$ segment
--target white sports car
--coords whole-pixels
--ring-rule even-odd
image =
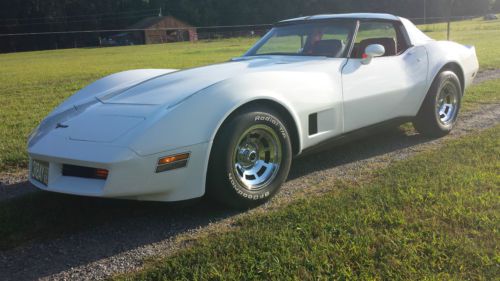
[[[411,120],[420,133],[434,137],[445,136],[455,125],[464,91],[472,82],[478,70],[475,48],[451,42],[438,42],[429,38],[407,19],[385,14],[342,14],[303,17],[280,22],[244,55],[225,63],[185,70],[159,69],[130,70],[105,77],[76,93],[52,112],[30,136],[28,146],[30,161],[30,181],[42,190],[79,195],[157,201],[178,201],[208,196],[232,207],[247,208],[259,205],[272,197],[287,178],[292,158],[326,142],[340,140],[383,124],[397,125]]]

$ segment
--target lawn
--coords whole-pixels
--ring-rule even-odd
[[[500,67],[500,48],[498,48],[500,41],[500,20],[490,21],[485,21],[481,19],[453,22],[451,24],[450,40],[458,42],[462,44],[475,46],[480,63],[482,69],[491,69]],[[421,26],[419,27],[431,37],[438,40],[446,40],[446,28],[447,24],[442,23],[440,24],[432,24]]]
[[[76,49],[4,54],[0,54],[0,134],[0,173],[27,167],[26,140],[31,130],[56,106],[63,100],[92,81],[118,71],[141,68],[171,68],[180,69],[224,61],[242,54],[257,39],[232,39],[210,42],[184,43],[92,49]],[[500,21],[486,22],[479,20],[452,23],[452,39],[465,44],[472,44],[476,46],[482,68],[497,68],[500,64]],[[443,39],[445,35],[443,24],[423,26],[433,38]]]
[[[251,216],[243,215],[232,230],[198,239],[173,256],[154,259],[141,272],[115,277],[119,280],[325,280],[335,279],[456,280],[460,279],[493,280],[500,276],[500,202],[500,158],[500,126],[479,134],[448,142],[436,150],[425,152],[376,172],[374,177],[362,183],[350,182],[322,182],[331,192],[317,197],[302,199],[278,210]],[[65,98],[93,80],[118,71],[137,68],[185,68],[223,61],[243,53],[256,39],[231,39],[222,41],[93,49],[77,49],[0,55],[0,119],[0,173],[26,167],[25,140],[30,131],[48,112]],[[36,239],[48,239],[99,226],[120,217],[167,215],[171,212],[184,212],[168,206],[82,198],[55,194],[35,193],[0,203],[0,250],[10,249]],[[462,43],[476,45],[483,69],[500,67],[500,21],[486,22],[475,20],[452,24],[452,39]],[[472,87],[465,96],[463,110],[468,111],[476,109],[483,104],[499,101],[500,80],[492,80]],[[441,39],[445,37],[444,24],[423,26],[433,38]]]
[[[367,280],[496,280],[500,274],[500,237],[499,233],[500,221],[500,161],[500,126],[479,134],[452,141],[437,150],[425,152],[411,159],[400,162],[378,172],[370,182],[362,184],[322,182],[333,191],[323,196],[300,200],[277,211],[240,219],[235,230],[199,239],[190,247],[170,257],[164,257],[152,262],[141,272],[115,278],[119,280],[346,280],[354,279]]]
[[[240,56],[257,39],[230,39],[212,42],[183,43],[91,49],[75,49],[7,54],[0,54],[0,121],[0,172],[13,169],[17,167],[27,167],[27,156],[25,152],[25,145],[27,137],[31,131],[49,112],[66,98],[94,80],[116,72],[132,69],[147,68],[168,68],[181,69],[225,61],[233,57]]]
[[[166,204],[145,204],[122,201],[113,201],[46,193],[34,193],[0,203],[0,250],[13,248],[35,239],[39,240],[53,238],[103,224],[120,218],[142,216],[149,216],[156,213],[168,217],[173,210]],[[463,111],[469,111],[475,109],[488,101],[499,101],[498,89],[500,89],[500,80],[492,80],[472,87],[463,102]],[[496,162],[500,161],[497,155]]]

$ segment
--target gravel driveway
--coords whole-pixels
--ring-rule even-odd
[[[301,196],[328,192],[327,187],[317,184],[338,179],[357,181],[367,175],[366,174],[400,160],[410,157],[416,153],[442,145],[445,140],[457,138],[470,133],[475,133],[500,123],[500,104],[491,104],[483,106],[482,110],[461,115],[459,124],[450,136],[436,140],[427,139],[413,133],[407,133],[395,129],[345,145],[332,148],[321,153],[303,157],[294,163],[288,180],[279,194],[271,203],[246,213],[223,210],[205,203],[198,204],[190,207],[166,204],[128,202],[120,201],[120,208],[143,210],[134,214],[128,211],[126,216],[118,216],[105,225],[92,226],[81,232],[46,241],[35,241],[14,249],[0,252],[0,280],[92,280],[105,278],[113,274],[130,271],[141,267],[143,260],[159,255],[169,255],[188,243],[190,239],[199,235],[230,228],[236,218],[276,208]],[[31,187],[26,182],[4,187],[0,200],[31,191]],[[500,70],[481,72],[478,82],[500,77]],[[104,204],[115,204],[115,200],[104,200]]]

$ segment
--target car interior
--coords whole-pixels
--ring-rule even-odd
[[[324,56],[334,58],[347,57],[351,42],[354,40],[354,45],[349,57],[357,59],[362,59],[366,49],[369,45],[376,44],[382,45],[385,49],[384,57],[396,56],[401,54],[410,47],[404,34],[401,30],[401,26],[397,23],[381,21],[362,21],[357,29],[353,25],[347,24],[329,26],[324,24],[311,26],[307,25],[295,27],[283,27],[255,51],[255,54],[274,54],[289,55],[298,54],[308,56]]]
[[[397,28],[389,28],[391,29],[381,31],[389,36],[381,37],[367,38],[360,41],[361,42],[354,43],[353,49],[351,54],[351,58],[363,58],[364,51],[369,45],[378,44],[384,46],[385,50],[384,57],[392,56],[396,56],[404,52],[408,47],[405,40],[401,37],[403,36]],[[311,36],[307,41],[302,52],[309,55],[317,56],[338,57],[344,53],[347,47],[347,44],[341,40],[335,39],[323,39],[323,34],[317,32],[315,36]],[[380,30],[373,32],[375,33],[380,32]],[[388,35],[393,33],[393,35]]]
[[[368,46],[374,44],[378,44],[384,46],[385,52],[384,57],[393,56],[397,56],[403,53],[410,47],[401,30],[397,25],[392,25],[384,27],[386,29],[371,30],[372,33],[377,35],[381,33],[387,36],[383,36],[364,39],[354,44],[353,49],[351,54],[351,58],[355,58],[359,59],[363,58],[363,54]]]
[[[340,40],[334,39],[331,39],[327,40],[321,40],[314,43],[311,49],[311,55],[319,56],[338,57],[343,53],[345,49],[345,44]]]
[[[397,55],[397,46],[395,38],[391,38],[385,37],[383,38],[372,38],[363,40],[359,43],[355,43],[352,53],[351,57],[354,58],[362,58],[363,55],[366,48],[370,45],[374,44],[378,44],[382,45],[385,49],[385,54],[382,56],[393,56]]]

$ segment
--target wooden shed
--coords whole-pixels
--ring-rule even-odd
[[[140,29],[145,30],[140,32],[134,32],[134,42],[141,41],[141,43],[148,44],[153,44],[173,42],[192,41],[197,41],[198,39],[196,28],[186,23],[171,16],[164,16],[162,17],[152,17],[144,19],[129,27],[129,29]],[[136,38],[139,34],[142,38]]]

